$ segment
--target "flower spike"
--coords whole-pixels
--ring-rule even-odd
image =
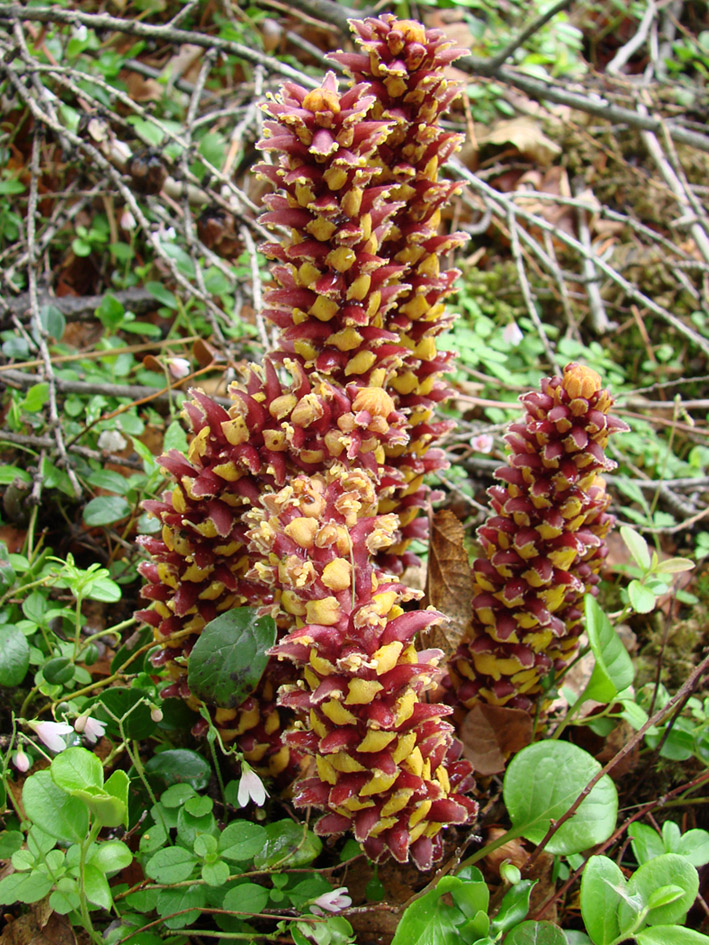
[[[478,701],[530,710],[543,689],[542,680],[551,671],[558,673],[571,661],[578,648],[584,594],[593,591],[606,550],[604,539],[614,520],[607,512],[609,500],[601,474],[616,466],[604,453],[610,435],[629,428],[610,414],[613,401],[595,370],[573,363],[566,366],[563,376],[543,379],[540,390],[521,397],[527,413],[523,421],[513,424],[505,438],[512,450],[507,464],[494,474],[502,482],[489,490],[493,513],[477,532],[484,551],[473,567],[474,587],[472,636],[462,642],[450,665],[451,694],[468,709]]]

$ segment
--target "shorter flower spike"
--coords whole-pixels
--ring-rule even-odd
[[[433,611],[403,611],[402,604],[418,595],[376,571],[371,562],[378,549],[391,542],[398,523],[396,516],[376,514],[377,496],[374,480],[365,471],[334,465],[324,474],[294,477],[285,488],[263,499],[263,508],[249,512],[249,550],[260,557],[253,568],[253,577],[276,588],[275,603],[296,617],[298,624],[270,652],[297,664],[303,678],[280,689],[280,703],[295,710],[300,719],[285,737],[288,746],[315,759],[317,774],[294,785],[294,803],[297,807],[314,806],[326,812],[314,829],[323,836],[351,831],[374,861],[389,855],[404,863],[410,857],[424,870],[442,855],[442,830],[446,825],[468,823],[478,808],[463,792],[470,784],[471,766],[458,759],[459,746],[445,717],[452,709],[424,701],[440,676],[437,664],[442,655],[438,649],[417,653],[412,642],[415,633],[441,618]]]
[[[567,366],[562,377],[544,378],[540,390],[521,397],[527,413],[523,421],[513,424],[505,438],[512,451],[507,464],[494,474],[502,482],[489,490],[493,513],[478,531],[484,555],[473,564],[474,588],[472,635],[462,642],[450,663],[450,685],[457,700],[469,709],[478,701],[530,710],[542,689],[542,679],[552,670],[558,673],[571,661],[578,647],[584,594],[594,589],[606,550],[604,539],[614,520],[606,511],[610,501],[600,474],[616,466],[604,453],[610,434],[629,429],[623,422],[609,414],[613,402],[596,371],[575,363]]]

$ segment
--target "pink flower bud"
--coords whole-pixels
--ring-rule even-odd
[[[23,773],[27,772],[31,765],[31,759],[24,750],[21,748],[16,751],[13,757],[13,764],[17,770]]]

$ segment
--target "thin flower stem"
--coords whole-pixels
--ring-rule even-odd
[[[512,827],[494,841],[478,850],[473,854],[462,861],[458,866],[457,872],[465,866],[473,865],[511,840],[521,836],[521,832],[519,829]]]
[[[86,644],[100,638],[120,631],[138,622],[132,617],[117,624],[88,636],[84,640],[84,644]]]
[[[91,844],[95,841],[100,831],[101,827],[100,823],[95,823],[92,827],[85,841],[80,847],[79,875],[80,881],[80,887],[79,891],[80,899],[80,910],[84,927],[92,939],[97,945],[101,945],[102,939],[100,935],[94,929],[89,910],[85,886],[85,879],[86,857]]]
[[[118,723],[121,735],[125,745],[125,749],[129,757],[155,808],[156,813],[166,834],[169,835],[169,829],[164,819],[156,796],[147,778],[140,756],[140,746],[137,740],[133,740],[133,747],[130,746],[129,741],[124,732],[122,723],[119,719]]]

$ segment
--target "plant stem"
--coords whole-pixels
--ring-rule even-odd
[[[132,749],[124,733],[122,723],[119,722],[120,731],[124,742],[126,751],[155,808],[156,813],[166,834],[169,835],[169,829],[163,818],[157,799],[147,778],[139,752],[139,743],[134,740]]]
[[[109,634],[116,633],[137,622],[135,618],[131,617],[117,624],[103,630],[97,632],[89,636],[84,639],[84,644],[86,644]]]
[[[79,891],[80,899],[80,908],[82,921],[86,930],[92,939],[97,945],[101,945],[103,939],[95,932],[90,916],[85,888],[85,878],[86,856],[91,845],[96,839],[102,826],[96,822],[92,827],[85,841],[80,846],[80,856],[79,869],[80,887]]]
[[[472,865],[490,854],[511,840],[522,835],[519,829],[512,827],[494,841],[483,847],[470,856],[464,859],[458,866],[456,872],[466,866]]]

